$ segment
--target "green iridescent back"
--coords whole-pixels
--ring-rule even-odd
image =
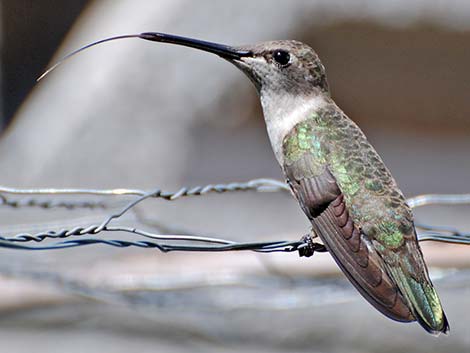
[[[305,120],[297,124],[284,139],[283,148],[286,166],[292,166],[309,156],[308,171],[313,176],[318,176],[323,172],[325,167],[329,169],[344,196],[348,210],[356,225],[360,227],[365,235],[376,240],[387,249],[399,248],[403,244],[405,235],[414,234],[412,216],[410,209],[406,204],[404,196],[398,188],[395,181],[377,153],[367,140],[365,136],[356,124],[347,117],[333,104],[329,104],[324,108],[313,113]],[[301,172],[305,174],[305,162]]]

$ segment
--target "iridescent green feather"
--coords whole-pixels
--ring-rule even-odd
[[[396,200],[402,195],[390,195],[390,203],[396,204],[397,211],[392,207],[383,205],[383,197],[387,192],[394,185],[388,171],[383,166],[380,160],[358,129],[354,128],[353,123],[335,110],[324,109],[312,114],[305,120],[296,125],[294,129],[286,136],[284,143],[285,163],[290,166],[300,160],[305,154],[309,154],[309,165],[304,167],[314,176],[320,175],[326,166],[333,175],[344,196],[356,224],[360,226],[364,225],[369,231],[368,233],[387,248],[397,248],[405,241],[401,230],[407,228],[403,223],[409,223],[412,217],[405,217],[400,213],[407,210],[403,198]],[[355,132],[351,137],[350,131]]]
[[[446,329],[447,325],[447,320],[444,315],[439,298],[435,290],[429,282],[419,282],[411,276],[407,270],[405,270],[400,266],[388,266],[389,270],[392,276],[399,286],[401,290],[405,292],[408,299],[415,313],[415,317],[424,324],[431,333],[437,333]],[[399,260],[402,264],[407,261],[404,257]]]

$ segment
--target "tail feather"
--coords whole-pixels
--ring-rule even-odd
[[[418,323],[427,331],[432,334],[437,335],[441,333],[447,334],[449,331],[449,325],[443,310],[438,296],[431,282],[426,275],[424,281],[418,281],[408,274],[400,267],[389,267],[390,275],[394,278],[404,297],[409,301],[409,305]]]

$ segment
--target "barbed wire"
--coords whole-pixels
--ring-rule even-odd
[[[138,204],[148,199],[162,199],[168,201],[173,201],[185,197],[201,196],[213,193],[217,194],[247,191],[262,192],[290,192],[289,187],[283,182],[272,179],[256,179],[245,182],[237,182],[225,184],[212,184],[188,188],[184,187],[174,192],[169,192],[158,189],[151,191],[121,188],[113,189],[63,189],[49,188],[23,189],[0,186],[0,205],[16,208],[27,207],[38,207],[47,209],[57,207],[69,209],[82,208],[108,208],[109,204],[102,200],[97,201],[83,200],[77,201],[69,200],[65,201],[51,199],[40,200],[35,197],[29,197],[18,200],[13,199],[10,195],[21,196],[33,195],[38,196],[51,195],[55,196],[88,195],[107,197],[130,196],[136,198],[126,203],[119,211],[108,216],[99,224],[95,224],[84,227],[80,226],[57,231],[49,230],[33,234],[27,233],[19,233],[11,237],[0,236],[0,247],[13,249],[34,250],[47,250],[68,248],[96,244],[102,244],[120,248],[131,247],[157,249],[163,252],[178,251],[233,251],[250,250],[258,252],[300,252],[308,245],[304,240],[292,241],[273,241],[241,243],[219,238],[193,235],[167,235],[157,234],[133,227],[123,226],[110,226],[111,222],[120,218],[129,211],[135,211]],[[418,234],[419,241],[435,241],[470,245],[470,233],[465,233],[451,227],[435,226],[416,223],[417,228],[426,231]],[[431,205],[459,205],[470,204],[470,194],[429,194],[413,197],[407,200],[408,204],[413,208]],[[133,241],[125,240],[110,240],[98,238],[67,239],[71,237],[81,237],[100,234],[104,232],[124,232],[150,239]],[[40,246],[23,244],[28,242],[38,243],[48,239],[65,239],[48,245]],[[316,244],[318,252],[325,251],[320,244]],[[203,243],[206,245],[197,245],[193,243]]]

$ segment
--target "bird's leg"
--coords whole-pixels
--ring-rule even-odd
[[[301,237],[301,241],[305,243],[298,247],[299,255],[301,257],[310,257],[316,252],[327,252],[327,250],[323,244],[314,241],[315,238],[318,238],[317,234],[315,233],[313,229],[311,229],[310,233]]]

